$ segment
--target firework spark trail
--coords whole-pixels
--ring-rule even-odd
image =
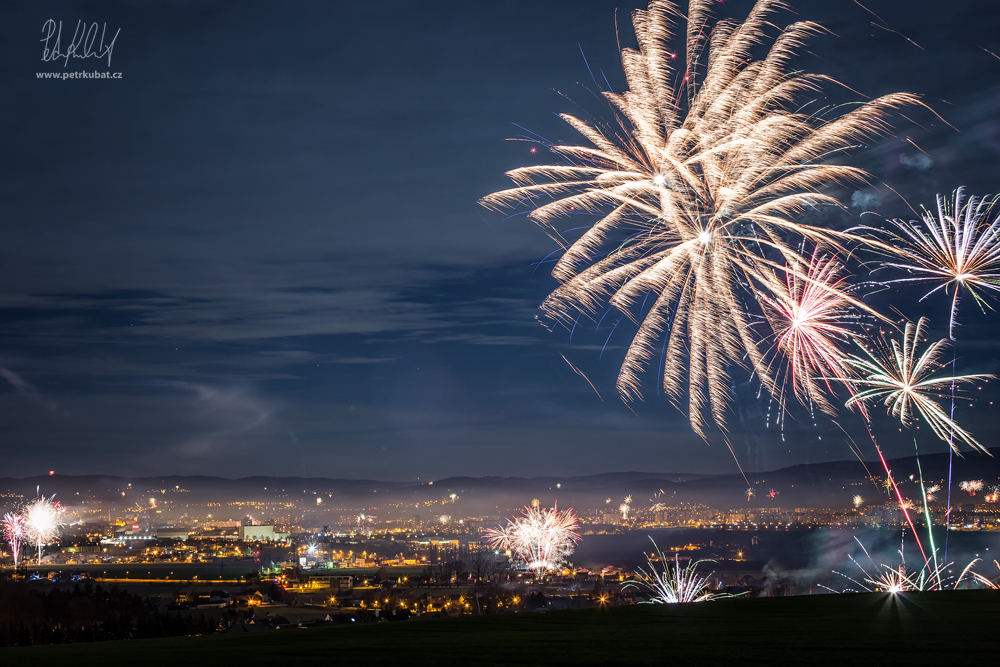
[[[2,523],[4,538],[11,547],[15,569],[18,565],[22,544],[26,541],[27,533],[24,516],[19,513],[15,512],[5,514],[3,518]]]
[[[24,522],[28,537],[37,547],[38,558],[37,563],[41,565],[41,551],[43,545],[54,540],[59,534],[63,509],[58,503],[49,498],[40,496],[26,506],[23,510]]]
[[[787,6],[780,0],[758,0],[743,23],[723,19],[710,31],[708,23],[715,0],[690,0],[686,17],[674,1],[654,0],[647,9],[632,13],[639,50],[623,49],[621,58],[629,90],[623,93],[603,93],[614,109],[618,126],[588,123],[566,114],[561,117],[587,140],[590,146],[549,146],[566,163],[519,168],[507,173],[517,187],[486,196],[481,204],[494,209],[531,205],[530,217],[567,249],[552,271],[561,284],[541,305],[552,322],[575,323],[575,311],[596,318],[606,300],[638,324],[617,379],[618,392],[627,402],[641,398],[641,378],[661,349],[658,340],[663,337],[662,385],[667,396],[679,407],[687,394],[687,413],[693,430],[704,437],[710,421],[725,432],[731,368],[749,366],[770,393],[776,386],[760,348],[762,338],[751,324],[765,296],[778,303],[788,286],[782,276],[809,265],[790,237],[837,249],[840,241],[858,237],[792,221],[806,209],[840,203],[825,191],[830,185],[865,182],[867,174],[858,168],[825,162],[830,158],[889,131],[888,112],[920,102],[916,96],[901,93],[882,96],[830,121],[799,111],[804,94],[818,93],[829,77],[788,71],[788,62],[809,37],[823,31],[815,22],[795,22],[770,41],[766,35],[774,12]],[[569,243],[555,228],[560,217],[577,213],[602,216],[580,239]],[[682,23],[687,22],[686,54],[677,54],[667,46]],[[654,297],[646,315],[634,311],[651,291]],[[768,55],[756,61],[752,55],[769,43]]]
[[[714,573],[699,574],[695,571],[701,563],[716,561],[706,560],[691,561],[684,569],[680,566],[678,554],[674,553],[674,565],[671,569],[667,559],[654,541],[650,538],[662,567],[655,566],[652,556],[647,555],[648,569],[637,568],[635,577],[623,584],[622,589],[634,588],[644,589],[652,594],[651,603],[666,604],[697,602],[735,596],[723,593],[715,593],[707,589],[708,581]]]
[[[949,318],[949,337],[953,342],[958,307],[962,290],[967,290],[982,310],[988,306],[984,298],[992,292],[1000,292],[1000,215],[990,224],[988,214],[996,200],[972,196],[966,202],[963,187],[955,191],[953,203],[938,195],[936,213],[924,208],[921,221],[892,220],[890,228],[884,230],[867,228],[874,236],[887,239],[886,246],[892,248],[891,261],[884,262],[884,266],[905,270],[914,277],[887,281],[891,283],[938,283],[921,300],[942,289],[947,296],[949,289],[953,290]],[[945,541],[945,559],[948,551],[954,447],[954,433],[950,439]],[[952,386],[950,418],[954,422],[956,388]],[[957,344],[953,348],[952,371],[954,375],[957,358]]]
[[[525,506],[521,512],[522,516],[507,520],[508,526],[497,529],[488,529],[483,532],[491,547],[510,551],[540,578],[547,571],[557,569],[574,550],[581,537],[577,531],[579,523],[571,508],[560,512],[557,508],[538,508]]]

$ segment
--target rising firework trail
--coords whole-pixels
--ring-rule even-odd
[[[15,569],[19,563],[22,544],[26,541],[28,534],[23,515],[16,512],[5,514],[2,521],[3,532],[5,541],[7,541],[11,548]]]
[[[507,520],[507,526],[496,529],[488,529],[483,533],[492,548],[511,551],[518,560],[540,577],[546,572],[557,569],[574,550],[581,538],[577,530],[579,526],[578,521],[571,508],[560,512],[556,507],[551,509],[526,506],[521,510],[521,516]]]
[[[897,92],[859,105],[844,115],[827,119],[802,111],[804,99],[833,81],[826,76],[790,71],[787,64],[807,39],[823,30],[817,24],[803,21],[787,25],[773,41],[766,37],[776,11],[787,7],[781,0],[758,0],[743,23],[724,19],[711,28],[709,22],[716,0],[689,0],[687,14],[672,0],[653,0],[647,9],[633,12],[633,25],[639,48],[621,51],[628,91],[604,94],[614,112],[614,123],[588,123],[565,113],[561,117],[590,143],[579,146],[548,145],[563,164],[522,167],[507,173],[517,186],[485,197],[481,202],[491,209],[529,207],[529,214],[565,251],[552,272],[561,284],[541,305],[551,322],[572,326],[582,314],[595,319],[608,302],[638,324],[616,382],[619,394],[627,401],[641,398],[641,378],[658,357],[664,392],[679,406],[686,402],[691,428],[704,437],[710,421],[725,431],[732,368],[749,365],[769,392],[775,393],[775,382],[760,346],[775,333],[764,335],[751,323],[762,313],[764,298],[781,303],[789,272],[808,282],[809,259],[798,251],[802,241],[833,248],[852,236],[795,221],[806,210],[840,203],[827,192],[831,185],[866,182],[867,173],[829,159],[888,132],[888,112],[920,102],[912,95]],[[556,226],[566,216],[579,214],[600,217],[577,241],[566,240]],[[673,51],[668,45],[679,32],[684,52]]]

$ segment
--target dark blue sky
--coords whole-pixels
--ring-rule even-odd
[[[220,3],[26,3],[8,5],[0,41],[3,242],[0,247],[0,476],[59,472],[144,474],[195,473],[234,476],[262,473],[404,479],[459,474],[572,474],[613,470],[736,471],[722,440],[703,443],[650,383],[648,399],[631,413],[614,396],[614,378],[631,330],[619,329],[599,356],[610,330],[549,333],[534,321],[537,305],[554,284],[541,260],[554,249],[551,240],[521,216],[507,220],[476,205],[479,197],[506,186],[504,171],[545,158],[506,138],[521,133],[514,122],[557,142],[578,141],[554,112],[603,112],[580,47],[598,79],[622,87],[615,28],[616,10],[623,44],[630,43],[628,12],[640,3],[543,2]],[[920,93],[956,130],[921,112],[899,122],[897,136],[858,151],[855,159],[917,206],[964,183],[977,195],[1000,190],[1000,58],[1000,18],[981,1],[864,3],[896,34],[851,0],[794,0],[800,18],[819,20],[835,34],[813,39],[799,64],[829,74],[869,97],[898,90]],[[733,447],[749,470],[852,456],[834,426],[802,415],[782,433],[765,425],[767,402],[745,386],[731,422]],[[42,63],[42,26],[49,18],[63,21],[64,45],[79,19],[119,31],[109,68],[106,62]],[[988,372],[999,369],[994,315],[976,315],[968,304],[960,336],[960,369]],[[890,217],[909,215],[906,205],[883,188],[841,193],[854,216],[873,208]],[[879,297],[878,306],[944,320],[946,305],[899,292]],[[997,443],[988,399],[959,417],[988,447]],[[92,70],[122,72],[122,80],[39,81],[35,72]],[[881,432],[890,453],[909,454],[913,443],[885,421]],[[564,363],[562,353],[589,374],[604,401]],[[720,11],[745,14],[749,1],[728,0]],[[908,136],[930,155],[928,159],[903,140]]]

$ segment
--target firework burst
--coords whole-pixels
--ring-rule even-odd
[[[848,288],[842,275],[843,266],[836,256],[823,256],[816,250],[803,273],[793,269],[786,272],[784,288],[771,295],[761,295],[765,313],[776,336],[775,348],[787,364],[787,381],[798,400],[805,405],[815,405],[828,414],[836,414],[833,405],[825,396],[833,391],[828,378],[848,377],[851,371],[842,348],[857,336],[849,326],[857,317],[857,302],[848,296]],[[783,404],[784,387],[778,391]]]
[[[631,510],[632,496],[627,496],[623,501],[619,508],[623,521],[628,521]]]
[[[952,296],[949,320],[949,337],[954,338],[953,334],[960,297],[964,289],[982,309],[988,306],[984,298],[989,292],[1000,293],[1000,216],[989,224],[987,215],[996,200],[973,197],[966,200],[963,187],[955,192],[953,202],[938,195],[936,213],[925,209],[921,221],[892,220],[887,230],[870,230],[888,237],[887,245],[897,259],[884,262],[884,266],[904,270],[913,276],[887,281],[891,283],[938,283],[921,300],[941,290]]]
[[[715,561],[705,560],[692,561],[682,568],[679,562],[679,556],[675,552],[673,568],[651,537],[660,566],[654,562],[653,557],[647,554],[647,568],[637,568],[635,576],[623,584],[623,589],[632,588],[643,589],[652,594],[651,603],[670,604],[706,601],[723,597],[734,597],[727,594],[714,593],[707,588],[709,578],[715,573],[701,574],[696,571],[700,564]]]
[[[828,77],[787,71],[788,62],[809,37],[822,31],[816,23],[798,22],[785,27],[771,43],[766,36],[773,14],[786,5],[779,0],[758,0],[743,23],[723,19],[712,30],[708,23],[715,0],[690,0],[686,16],[674,1],[658,0],[632,14],[639,50],[623,49],[622,58],[628,91],[604,94],[616,112],[617,125],[590,124],[566,114],[561,117],[590,142],[589,146],[548,146],[564,164],[523,167],[507,173],[517,187],[487,196],[481,202],[494,210],[529,205],[531,218],[546,229],[565,251],[552,273],[562,283],[544,302],[541,309],[553,322],[572,326],[584,314],[595,319],[606,301],[639,324],[618,376],[617,389],[626,401],[641,398],[641,377],[659,355],[664,392],[680,407],[685,398],[691,427],[703,437],[710,420],[724,430],[732,367],[750,365],[767,389],[774,392],[774,382],[751,322],[766,299],[779,304],[789,288],[781,275],[809,265],[791,238],[836,248],[848,235],[792,221],[805,210],[839,202],[825,191],[830,185],[864,181],[867,175],[855,167],[825,163],[829,158],[888,131],[887,112],[919,101],[910,94],[891,94],[863,104],[831,121],[799,111],[804,95],[818,92]],[[567,241],[555,226],[565,215],[600,216],[577,241]],[[668,47],[678,25],[686,21],[686,54],[677,54]],[[797,390],[808,395],[816,388],[802,377]],[[769,42],[769,53],[757,61],[753,57]]]
[[[855,508],[860,508],[863,504],[863,500],[862,496],[858,495],[854,495],[852,499],[852,503]]]
[[[953,563],[936,565],[936,555],[933,561],[925,559],[923,567],[919,571],[910,569],[907,565],[902,545],[899,550],[900,562],[893,565],[875,562],[863,544],[855,537],[871,566],[868,570],[852,556],[848,556],[863,574],[861,581],[835,571],[835,573],[848,579],[868,592],[880,591],[894,594],[909,591],[919,591],[942,590],[954,578],[946,575]],[[971,562],[954,582],[955,589],[966,576],[978,559]]]
[[[971,496],[975,496],[977,492],[981,491],[984,487],[983,480],[974,480],[964,481],[960,483],[959,488],[967,493]]]
[[[41,565],[41,547],[57,538],[60,530],[63,508],[51,498],[40,496],[23,508],[24,523],[28,538],[37,546],[38,564]]]
[[[882,401],[889,409],[890,414],[907,426],[911,426],[919,414],[937,436],[957,449],[956,443],[949,441],[952,435],[973,448],[985,451],[972,435],[957,425],[933,398],[948,397],[947,391],[954,387],[993,377],[984,374],[931,377],[944,366],[940,359],[943,348],[949,343],[946,339],[930,343],[922,353],[918,353],[927,327],[927,319],[922,317],[915,326],[912,322],[906,322],[902,342],[893,340],[877,352],[862,346],[863,355],[853,355],[846,360],[856,371],[859,377],[838,379],[854,386],[857,391],[847,400],[846,406],[857,405],[864,411],[866,402]]]
[[[581,538],[577,530],[579,526],[577,518],[571,509],[560,511],[556,508],[538,508],[527,506],[522,509],[520,517],[507,520],[508,526],[497,529],[487,529],[484,534],[492,548],[511,551],[528,569],[533,570],[540,578],[545,572],[557,569],[574,550]]]
[[[889,250],[890,260],[883,265],[907,271],[910,277],[888,281],[900,283],[927,283],[936,284],[920,301],[941,290],[946,294],[952,293],[949,315],[949,338],[955,340],[954,331],[961,294],[966,291],[984,311],[987,304],[985,296],[1000,291],[1000,216],[989,224],[988,214],[995,200],[972,197],[966,201],[963,187],[955,191],[953,203],[938,195],[936,213],[925,209],[921,222],[894,220],[887,230],[870,230],[877,236],[888,237],[888,243],[881,248]],[[956,449],[953,436],[950,440],[947,492],[947,505],[951,505],[953,458]],[[950,418],[954,420],[956,387],[952,385]],[[950,512],[946,515],[945,554],[947,558]],[[953,347],[952,371],[957,361]]]
[[[18,567],[22,544],[26,541],[28,535],[24,517],[22,514],[15,512],[5,514],[2,521],[3,532],[5,541],[7,541],[11,548],[15,568]]]

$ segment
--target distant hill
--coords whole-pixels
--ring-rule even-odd
[[[869,476],[884,477],[881,462],[839,461],[798,465],[762,473],[747,474],[755,496],[747,500],[747,481],[739,474],[658,473],[631,471],[562,477],[453,477],[427,482],[408,481],[396,482],[362,479],[283,477],[261,475],[236,479],[208,476],[129,477],[94,475],[50,475],[24,478],[0,478],[0,491],[33,498],[38,487],[45,496],[54,494],[67,505],[78,499],[133,502],[139,497],[154,496],[187,502],[215,502],[287,500],[301,502],[321,497],[324,508],[375,508],[443,501],[456,493],[466,514],[504,512],[539,498],[545,505],[557,501],[562,507],[592,508],[617,505],[630,494],[636,507],[647,506],[653,502],[706,504],[717,508],[774,506],[846,507],[856,494],[872,500],[881,493]],[[889,466],[905,493],[915,496],[920,469],[927,484],[939,483],[947,477],[948,455],[944,453],[920,456],[919,465],[915,456],[889,460]],[[983,479],[987,485],[1000,481],[1000,448],[993,448],[988,455],[974,453],[954,458],[954,495],[964,498],[957,485],[962,480]],[[772,490],[777,492],[772,499],[767,494]]]

